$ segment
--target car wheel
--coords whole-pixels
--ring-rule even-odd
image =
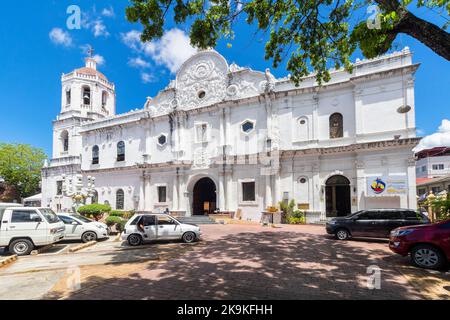
[[[142,237],[140,235],[136,234],[133,234],[129,236],[127,240],[130,246],[139,246],[142,242]]]
[[[445,258],[439,249],[429,245],[418,245],[411,250],[411,260],[413,264],[417,266],[422,268],[435,269],[440,269],[444,266],[445,262]]]
[[[350,233],[345,229],[340,229],[336,231],[335,235],[336,239],[341,240],[346,240],[350,237]]]
[[[195,241],[196,240],[196,236],[194,232],[187,232],[183,234],[182,238],[183,242],[187,243],[191,243]]]
[[[9,247],[10,252],[11,252],[19,256],[22,256],[29,255],[34,248],[34,247],[33,243],[29,240],[25,239],[18,239],[13,241],[12,241]]]
[[[95,232],[90,231],[83,233],[83,234],[81,238],[82,242],[85,243],[98,240],[97,239],[97,236]]]

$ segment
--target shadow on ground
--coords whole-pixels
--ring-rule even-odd
[[[406,263],[404,258],[392,255],[381,249],[367,249],[355,242],[339,242],[322,235],[308,235],[285,231],[271,232],[239,233],[187,247],[176,256],[168,260],[155,263],[137,264],[134,272],[116,277],[100,276],[92,276],[82,283],[80,290],[70,293],[54,292],[44,298],[49,299],[189,299],[388,299],[413,299],[422,298],[396,270],[394,266]],[[368,289],[368,281],[376,286],[376,282],[368,280],[373,273],[368,274],[367,268],[374,265],[380,268],[380,289]],[[127,250],[115,251],[111,262],[123,262],[123,255]],[[157,252],[157,248],[148,247],[143,250]]]

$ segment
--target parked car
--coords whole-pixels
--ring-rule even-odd
[[[429,219],[422,213],[407,209],[371,209],[359,211],[349,216],[333,218],[326,223],[326,230],[328,234],[333,234],[339,240],[345,240],[351,237],[363,237],[384,238],[388,238],[391,230],[403,226],[423,224],[427,224],[430,223]]]
[[[389,247],[393,252],[405,256],[410,255],[412,263],[418,267],[434,269],[442,269],[450,260],[450,218],[449,220],[427,225],[418,225],[398,228],[392,231],[390,236]]]
[[[65,231],[64,238],[70,240],[68,239],[80,240],[84,243],[100,239],[104,239],[108,237],[108,228],[106,224],[94,221],[87,218],[78,214],[70,214],[58,213],[58,217],[62,220],[65,226]]]
[[[1,217],[0,232],[0,247],[4,247],[11,252],[20,256],[27,255],[37,247],[56,243],[64,238],[64,224],[52,210],[47,208],[13,207],[3,208],[3,212],[0,216]]]
[[[169,240],[180,239],[186,243],[191,243],[199,239],[201,235],[200,228],[196,225],[180,223],[177,219],[166,214],[146,213],[140,213],[134,215],[126,224],[122,236],[122,240],[126,240],[132,246],[137,246],[146,241],[157,240]]]

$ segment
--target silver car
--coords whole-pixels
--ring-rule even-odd
[[[95,221],[90,220],[85,217],[78,214],[70,214],[58,213],[58,217],[64,223],[65,227],[65,234],[64,239],[70,240],[71,239],[75,240],[80,240],[85,243],[91,241],[95,241],[99,239],[103,239],[108,237],[108,230],[106,224]]]
[[[140,213],[134,215],[126,224],[122,236],[122,240],[126,240],[132,246],[137,246],[146,241],[159,240],[174,240],[179,239],[187,243],[191,243],[199,239],[200,239],[201,233],[200,228],[196,225],[180,223],[177,219],[166,214],[148,213]]]

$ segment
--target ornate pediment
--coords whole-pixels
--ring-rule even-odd
[[[188,110],[213,104],[224,100],[226,94],[228,65],[224,58],[215,51],[203,51],[187,60],[181,67],[176,80],[176,87],[178,107],[183,110]]]

